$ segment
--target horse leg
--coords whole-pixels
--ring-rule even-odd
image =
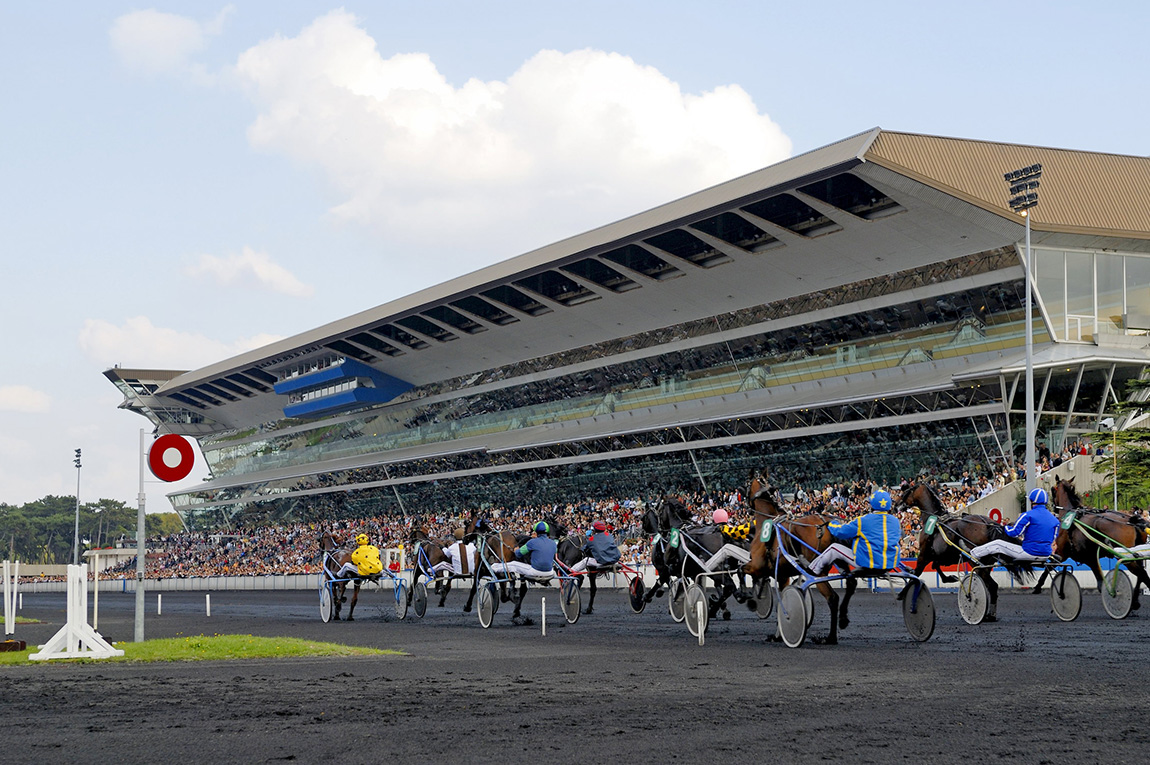
[[[472,583],[469,591],[469,595],[463,609],[463,613],[471,613],[473,602],[476,595],[479,578],[477,573],[472,579]]]
[[[839,597],[837,593],[827,582],[823,582],[817,585],[818,590],[826,600],[830,613],[830,633],[824,638],[813,638],[812,642],[818,644],[833,645],[837,645],[838,641],[837,636],[839,625]]]
[[[589,601],[583,613],[586,614],[593,614],[593,605],[595,598],[597,589],[596,584],[597,574],[589,574]]]
[[[1043,569],[1043,570],[1035,584],[1031,590],[1031,595],[1036,595],[1041,593],[1047,579],[1050,575],[1050,569]]]
[[[977,574],[982,579],[986,586],[989,594],[989,604],[986,616],[983,621],[986,622],[996,622],[998,617],[996,616],[999,587],[993,578],[989,569],[980,569]]]
[[[846,581],[846,586],[845,593],[840,606],[838,623],[840,629],[845,629],[849,624],[849,618],[848,611],[849,603],[858,586],[858,580],[854,577],[848,577]]]
[[[346,620],[350,622],[354,620],[353,615],[355,606],[357,602],[360,589],[360,584],[357,580],[354,584],[352,600],[349,606],[348,616]]]
[[[525,579],[521,583],[519,589],[518,596],[514,598],[515,608],[512,617],[513,621],[519,620],[520,616],[521,607],[527,591],[527,583]]]
[[[1131,607],[1131,612],[1140,608],[1140,602],[1139,598],[1142,584],[1150,588],[1150,578],[1147,574],[1146,569],[1142,562],[1138,561],[1132,561],[1127,564],[1128,570],[1135,574],[1136,582],[1133,592]]]
[[[341,615],[342,605],[346,600],[345,594],[346,582],[333,585],[333,597],[335,609],[334,618],[336,620],[341,620]]]
[[[440,590],[440,599],[437,606],[439,608],[444,607],[446,598],[450,591],[451,583],[451,579],[447,578],[445,582],[442,583]]]

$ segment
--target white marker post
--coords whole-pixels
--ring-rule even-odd
[[[157,592],[157,609],[156,613],[159,617],[162,613],[162,594]]]
[[[67,571],[67,623],[46,643],[40,647],[40,652],[28,655],[30,660],[43,661],[52,659],[87,658],[96,659],[123,656],[125,651],[115,649],[87,623],[87,566],[69,565]]]
[[[19,561],[12,562],[5,559],[3,563],[3,571],[4,581],[3,585],[4,603],[5,635],[13,635],[15,630],[18,581]]]
[[[546,599],[544,596],[541,600],[541,614],[542,636],[545,637],[546,635]]]
[[[211,614],[210,593],[205,593],[206,612],[206,616],[210,618]]]
[[[703,646],[705,641],[704,640],[704,620],[706,616],[704,603],[700,600],[696,604],[697,623],[699,626],[698,642],[699,646]]]

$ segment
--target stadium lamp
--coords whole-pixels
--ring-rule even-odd
[[[1113,492],[1113,510],[1118,511],[1118,472],[1117,449],[1117,433],[1118,429],[1116,421],[1114,417],[1109,417],[1100,421],[1100,427],[1112,431],[1112,459],[1113,481],[1114,485]]]
[[[1008,203],[1012,210],[1025,218],[1025,335],[1026,387],[1025,391],[1026,413],[1026,466],[1025,470],[1027,495],[1036,485],[1036,429],[1034,405],[1033,338],[1033,264],[1032,260],[1030,216],[1027,211],[1038,204],[1038,190],[1042,167],[1039,163],[1005,173],[1003,177],[1008,186],[1010,195]]]

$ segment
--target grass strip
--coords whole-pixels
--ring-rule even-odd
[[[206,635],[202,635],[150,640],[141,643],[125,642],[114,643],[114,647],[125,651],[125,656],[106,659],[69,659],[31,662],[27,657],[40,649],[34,648],[24,652],[0,653],[0,665],[49,664],[62,661],[103,662],[160,662],[310,657],[343,657],[393,655],[406,655],[402,652],[283,637],[258,637],[250,635]]]

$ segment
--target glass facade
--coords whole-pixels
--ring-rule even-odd
[[[1034,268],[1036,286],[1052,330],[1057,340],[1071,342],[1096,342],[1098,335],[1144,334],[1150,317],[1150,256],[1144,255],[1069,249],[1033,248]]]

